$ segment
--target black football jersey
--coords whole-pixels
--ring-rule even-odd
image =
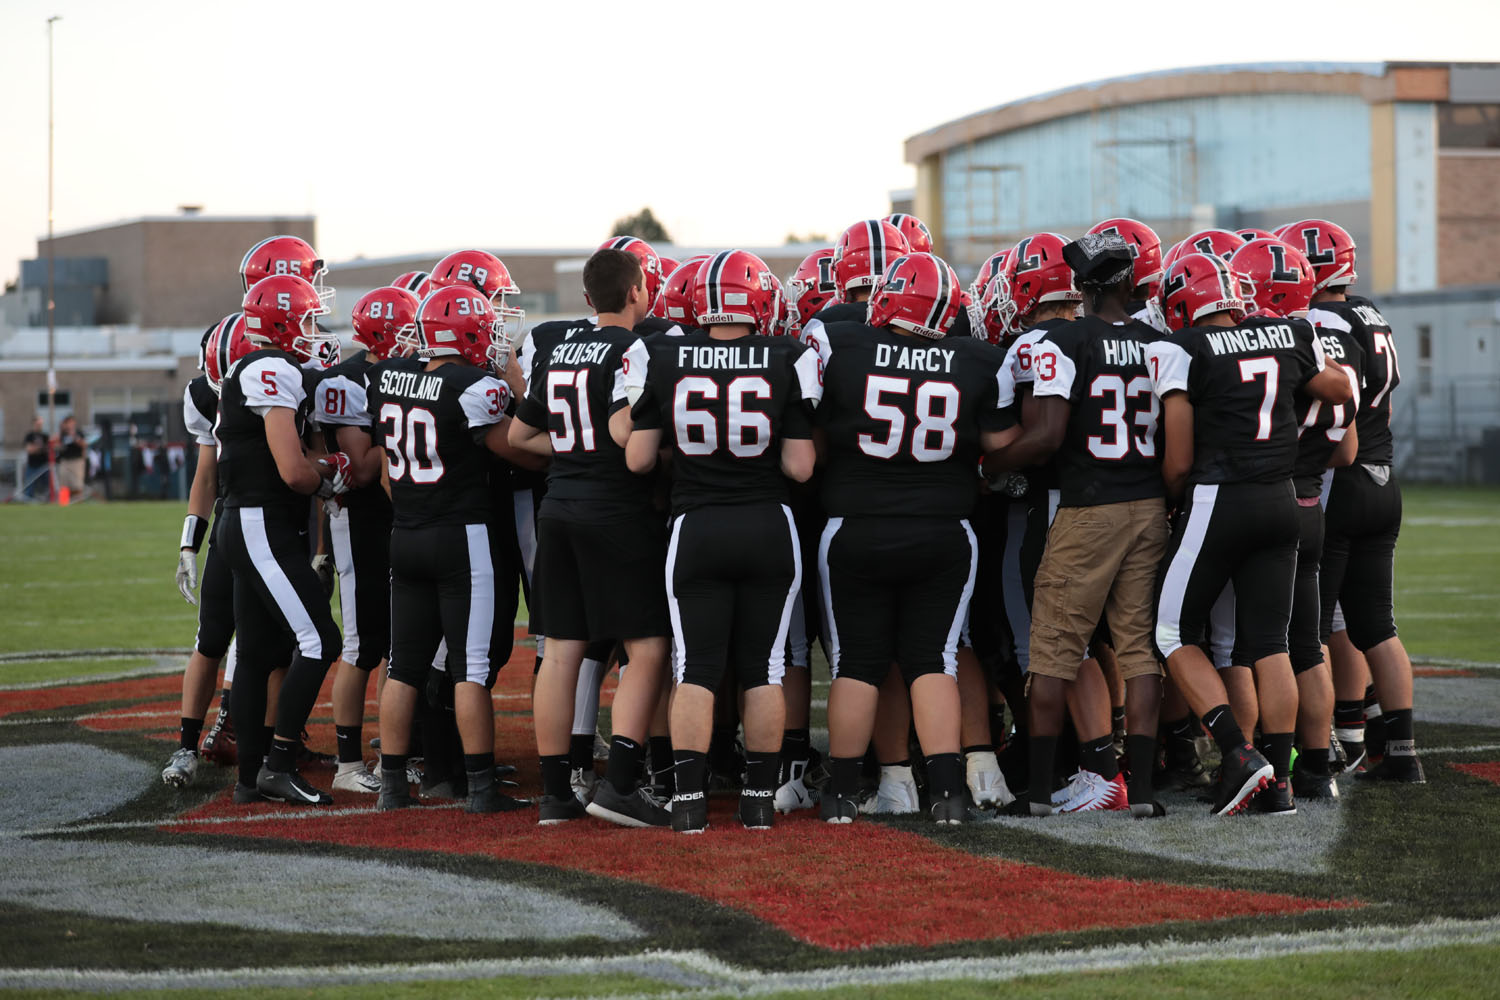
[[[1326,364],[1340,366],[1349,378],[1354,395],[1348,404],[1329,405],[1306,394],[1299,394],[1295,402],[1299,424],[1298,452],[1293,477],[1297,498],[1310,498],[1320,496],[1323,475],[1336,448],[1355,419],[1363,394],[1365,360],[1363,351],[1352,336],[1331,326],[1316,328]]]
[[[184,422],[187,431],[197,445],[215,446],[214,425],[217,419],[219,398],[209,385],[206,375],[199,375],[185,385],[183,402]]]
[[[969,314],[967,309],[961,307],[946,333],[946,337],[965,337],[972,336],[972,328]]]
[[[518,352],[517,359],[522,366],[522,373],[529,387],[538,358],[550,356],[551,349],[564,340],[596,328],[595,317],[575,320],[549,321],[538,324],[529,330]],[[647,316],[634,329],[635,333],[649,344],[657,337],[678,334],[690,329],[670,320]]]
[[[300,367],[293,354],[277,350],[264,349],[251,352],[235,363],[223,380],[215,434],[219,443],[218,464],[219,491],[228,507],[251,507],[308,504],[308,496],[292,490],[282,479],[266,439],[264,417],[270,408],[292,408],[299,436],[305,440],[310,426],[310,411],[320,373]]]
[[[629,405],[626,387],[643,388],[648,360],[647,347],[633,331],[620,327],[575,329],[537,357],[525,399],[515,415],[530,426],[548,430],[553,448],[542,514],[558,502],[588,501],[592,515],[608,517],[637,514],[649,508],[651,479],[628,471],[623,449],[614,442],[608,427],[610,415]]]
[[[1051,331],[1062,327],[1073,321],[1065,318],[1052,318],[1027,329],[1014,339],[1006,351],[1000,377],[1000,404],[1005,413],[1003,426],[1010,426],[1021,422],[1023,394],[1033,391],[1036,379],[1033,356],[1037,343]],[[1025,479],[1029,496],[1058,487],[1058,460],[1056,455],[1041,463],[1018,471]]]
[[[1391,394],[1400,381],[1399,365],[1394,338],[1390,326],[1368,298],[1350,295],[1345,301],[1323,301],[1309,311],[1308,320],[1318,327],[1330,328],[1349,335],[1364,353],[1364,385],[1356,419],[1358,442],[1357,463],[1388,466],[1393,460],[1393,443],[1390,429]]]
[[[1194,463],[1189,475],[1189,484],[1272,482],[1291,478],[1297,452],[1297,420],[1294,401],[1298,390],[1324,367],[1323,352],[1311,325],[1302,320],[1253,317],[1231,327],[1200,326],[1183,329],[1151,343],[1146,349],[1154,390],[1159,397],[1176,390],[1185,391],[1194,408]]]
[[[673,449],[671,505],[674,514],[708,504],[740,504],[767,501],[788,503],[788,484],[781,471],[781,439],[812,437],[811,414],[822,394],[818,355],[804,345],[783,337],[748,336],[730,340],[714,340],[707,331],[698,330],[678,336],[657,338],[651,346],[644,391],[632,410],[636,428],[663,430],[663,444]]]
[[[826,432],[827,452],[822,495],[828,516],[915,516],[966,518],[972,513],[978,494],[981,431],[1003,429],[1004,415],[999,405],[1000,370],[1005,358],[996,347],[975,338],[928,340],[858,323],[834,323],[823,330],[824,394],[814,420]]]
[[[1153,391],[1145,354],[1147,345],[1160,336],[1154,329],[1133,320],[1117,325],[1090,315],[1049,329],[1033,348],[1034,393],[1037,397],[1058,396],[1072,404],[1067,431],[1056,457],[1061,506],[1095,506],[1164,496],[1158,437],[1160,401]]]
[[[486,523],[490,518],[490,453],[482,441],[487,432],[504,418],[510,395],[506,385],[486,370],[464,363],[447,363],[427,372],[425,362],[404,357],[372,365],[367,375],[367,402],[373,445],[385,448],[394,526],[403,528]]]
[[[371,420],[367,401],[368,375],[375,365],[362,350],[356,355],[325,371],[315,394],[312,419],[325,431],[325,448],[330,452],[340,451],[336,431],[343,426],[357,427],[369,434]],[[364,487],[348,491],[339,500],[345,508],[390,508],[390,501],[380,483],[374,482]]]

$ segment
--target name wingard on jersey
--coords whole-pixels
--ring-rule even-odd
[[[1216,355],[1272,349],[1292,349],[1296,345],[1291,327],[1284,324],[1250,328],[1229,328],[1221,330],[1204,330],[1204,335]]]
[[[875,364],[879,367],[893,367],[926,372],[950,372],[955,351],[936,347],[921,348],[881,344],[877,344],[875,354]]]
[[[381,373],[380,390],[384,395],[395,395],[424,400],[436,400],[440,397],[442,383],[441,379],[418,372],[388,370]]]

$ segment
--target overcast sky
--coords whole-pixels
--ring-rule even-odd
[[[321,254],[331,260],[477,246],[583,246],[604,239],[611,220],[650,204],[679,243],[735,245],[779,244],[789,231],[835,233],[853,220],[887,211],[888,191],[914,183],[901,143],[912,133],[999,103],[1099,78],[1196,64],[1298,60],[1500,60],[1500,4],[1491,0],[1280,4],[1032,2],[689,3],[499,2],[148,2],[144,0],[4,0],[0,5],[0,137],[0,277],[11,278],[46,227],[46,18],[56,13],[56,226],[61,231],[198,204],[214,214],[315,213]]]

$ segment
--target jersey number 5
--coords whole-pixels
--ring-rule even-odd
[[[960,392],[955,384],[947,382],[923,382],[918,385],[912,410],[916,420],[907,444],[910,455],[916,462],[937,462],[952,456],[957,436],[955,425],[960,410]],[[898,403],[882,401],[883,396],[912,397],[911,380],[907,378],[873,375],[868,378],[864,406],[866,416],[886,426],[883,439],[867,432],[858,435],[858,445],[864,454],[877,458],[892,459],[900,453],[907,426],[907,413]]]
[[[436,482],[443,476],[444,468],[438,451],[437,426],[435,416],[426,408],[415,408],[405,414],[400,405],[388,402],[381,407],[380,418],[390,480],[395,482],[407,477],[415,484],[428,484]]]

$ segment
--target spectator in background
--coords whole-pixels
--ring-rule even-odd
[[[86,461],[85,456],[86,442],[74,416],[70,415],[62,420],[55,443],[57,452],[58,479],[60,488],[65,488],[75,497],[83,492],[85,481]]]
[[[29,499],[47,500],[50,492],[50,481],[48,476],[49,444],[42,417],[35,416],[31,430],[25,436],[23,442],[26,455],[23,484],[25,494]]]

